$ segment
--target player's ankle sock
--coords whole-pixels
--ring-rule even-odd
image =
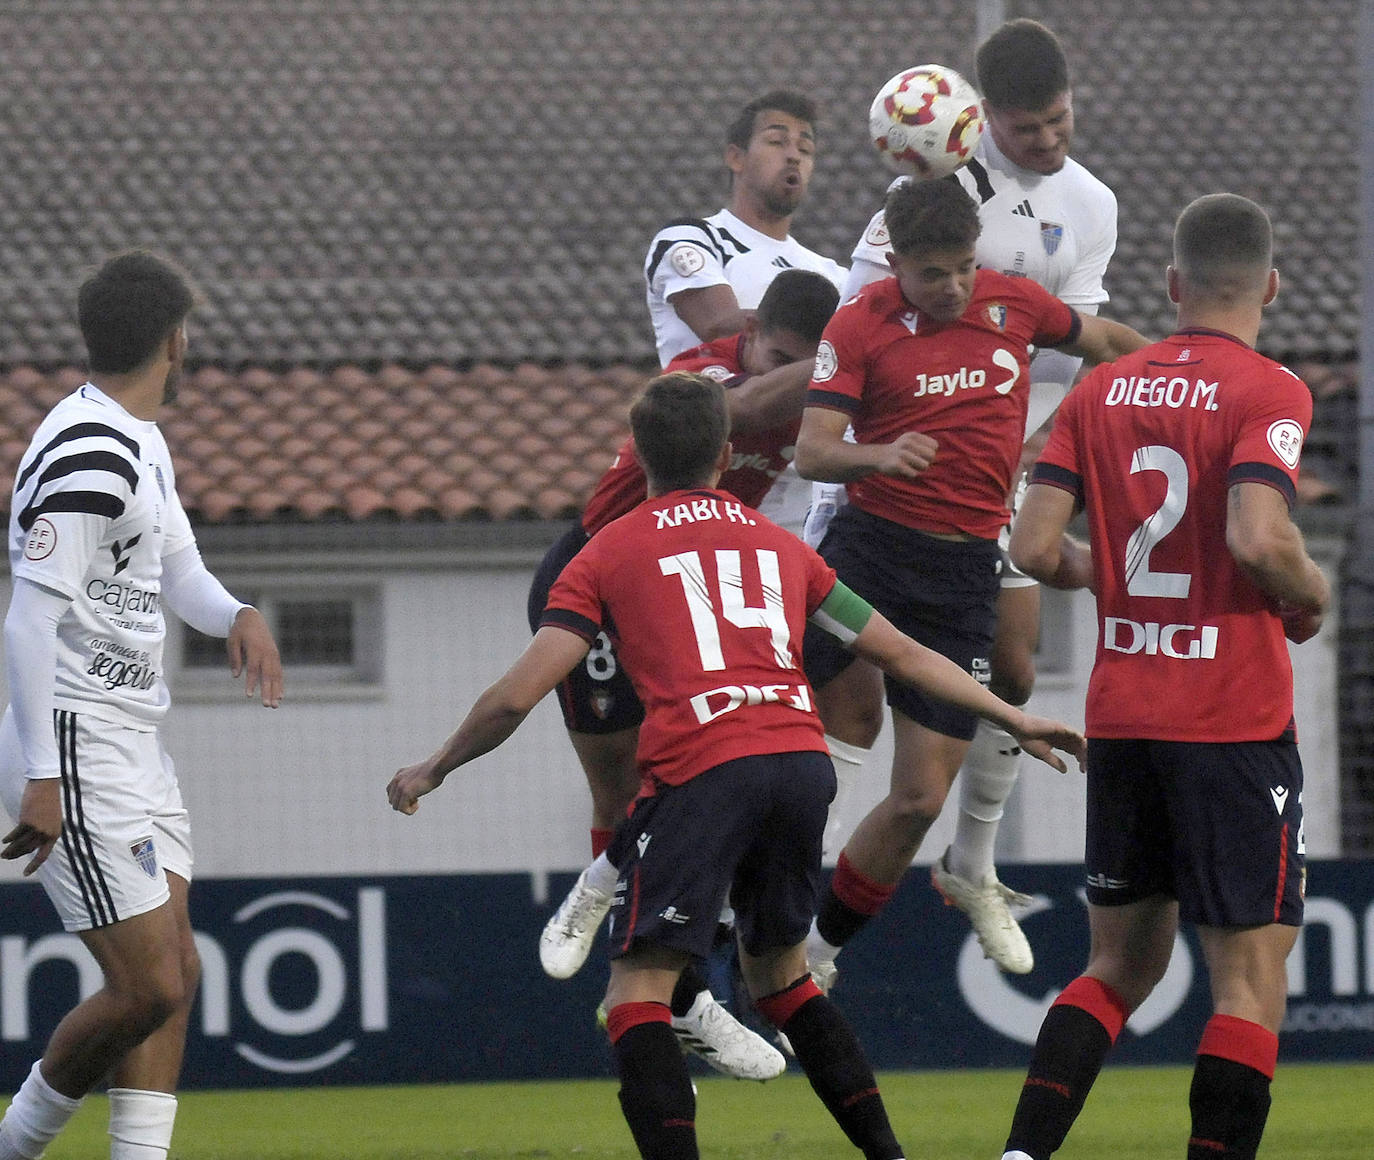
[[[821,992],[809,975],[804,975],[784,990],[757,1000],[756,1008],[785,1035],[816,1093],[852,1143],[863,1152],[866,1160],[893,1160],[903,1153],[893,1134],[874,1075],[854,1033],[840,1012]]]
[[[670,1025],[669,1009],[661,1003],[637,1002],[616,1005],[608,1014],[607,1026],[620,1079],[619,1097],[623,1113],[642,1156],[655,1160],[698,1160],[698,1152],[694,1128],[695,1098],[686,1062]]]
[[[1192,1128],[1187,1151],[1188,1160],[1254,1160],[1262,1136],[1271,1101],[1270,1086],[1277,1058],[1278,1037],[1262,1026],[1230,1015],[1216,1014],[1209,1020],[1199,1045],[1190,1094]]]
[[[821,903],[815,924],[816,933],[834,947],[842,947],[879,912],[895,892],[896,884],[879,883],[855,868],[846,855],[842,852]]]
[[[849,825],[845,817],[847,804],[856,788],[860,770],[871,750],[842,741],[827,734],[825,740],[831,756],[837,780],[836,794],[830,805],[823,841],[823,856],[828,860],[839,855],[848,837]]]
[[[618,869],[611,863],[603,849],[586,869],[586,884],[591,887],[607,895],[613,894],[619,875]]]
[[[1044,1160],[1061,1146],[1096,1078],[1105,1057],[1120,1032],[1128,1013],[1125,1003],[1111,988],[1090,976],[1079,976],[1063,990],[1042,1024],[1005,1147],[1007,1153],[1023,1152],[1034,1160]]]
[[[994,848],[1005,803],[1015,785],[1021,753],[1020,745],[1009,733],[981,719],[961,767],[959,777],[959,809],[954,837],[946,856],[946,868],[959,877],[978,884],[994,874]]]
[[[109,1133],[111,1137],[110,1160],[166,1160],[172,1136],[177,1107],[176,1095],[168,1093],[136,1089],[110,1088],[109,1093]]]
[[[699,965],[695,962],[689,962],[679,976],[671,998],[670,1008],[672,1016],[681,1017],[687,1014],[701,992],[709,990],[709,985]]]
[[[0,1160],[34,1160],[58,1134],[82,1103],[81,1098],[72,1098],[55,1091],[43,1076],[39,1062],[35,1062],[28,1076],[11,1102],[0,1124]]]
[[[600,857],[606,850],[614,833],[613,829],[607,828],[591,827],[590,832],[591,848],[594,859]]]

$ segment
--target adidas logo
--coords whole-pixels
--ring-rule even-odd
[[[1030,204],[1028,199],[1024,199],[1012,212],[1014,216],[1025,216],[1031,218],[1036,216]]]
[[[772,259],[772,265],[783,269],[790,269],[793,265],[780,255]]]

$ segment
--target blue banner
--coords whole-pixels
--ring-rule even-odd
[[[550,903],[535,904],[527,874],[406,877],[200,880],[193,885],[191,903],[204,977],[192,1017],[183,1087],[235,1087],[313,1083],[354,1084],[609,1076],[610,1056],[594,1015],[606,978],[603,944],[576,978],[559,983],[542,975],[536,950],[539,931],[573,875],[553,876]],[[913,870],[884,912],[843,952],[833,997],[851,1019],[877,1068],[1023,1067],[1047,1005],[1084,964],[1087,939],[1080,866],[1008,866],[1002,876],[1035,898],[1022,923],[1037,955],[1035,971],[1023,977],[1004,976],[983,958],[962,915],[943,906],[920,868]],[[1374,862],[1320,862],[1309,865],[1307,926],[1289,962],[1289,1006],[1280,1052],[1283,1059],[1367,1059],[1374,1055]],[[41,888],[25,883],[0,886],[0,1089],[14,1090],[66,1010],[100,986],[100,973],[76,936],[61,932]],[[1209,1011],[1205,973],[1196,939],[1184,931],[1165,979],[1129,1024],[1112,1057],[1117,1062],[1187,1062]],[[727,964],[712,964],[713,980],[727,999],[732,980]]]

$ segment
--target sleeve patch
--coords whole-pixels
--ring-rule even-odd
[[[838,370],[838,359],[833,344],[828,340],[823,340],[818,346],[813,373],[813,382],[828,382],[834,377]]]
[[[1282,419],[1271,424],[1266,433],[1267,440],[1271,448],[1281,461],[1290,469],[1296,469],[1299,462],[1303,440],[1303,433],[1301,425],[1293,419]]]

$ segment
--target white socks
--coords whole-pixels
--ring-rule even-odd
[[[619,877],[619,871],[609,860],[604,850],[585,870],[585,884],[608,896],[612,895]]]
[[[825,740],[831,756],[837,779],[836,795],[830,806],[822,847],[823,859],[828,862],[836,861],[849,836],[845,819],[846,807],[855,790],[860,770],[871,750],[844,742],[826,733]]]
[[[1019,745],[1009,733],[981,719],[960,770],[959,783],[959,810],[954,838],[947,854],[947,867],[954,875],[974,883],[981,883],[994,874],[994,848],[1004,805],[1015,784],[1021,753]]]
[[[153,1091],[121,1088],[111,1088],[108,1093],[110,1104],[109,1114],[110,1160],[166,1160],[172,1136],[178,1100],[174,1094]]]
[[[65,1096],[53,1089],[42,1075],[39,1062],[35,1062],[28,1076],[14,1098],[0,1123],[0,1160],[36,1160],[51,1141],[57,1135],[80,1106],[82,1101]]]

